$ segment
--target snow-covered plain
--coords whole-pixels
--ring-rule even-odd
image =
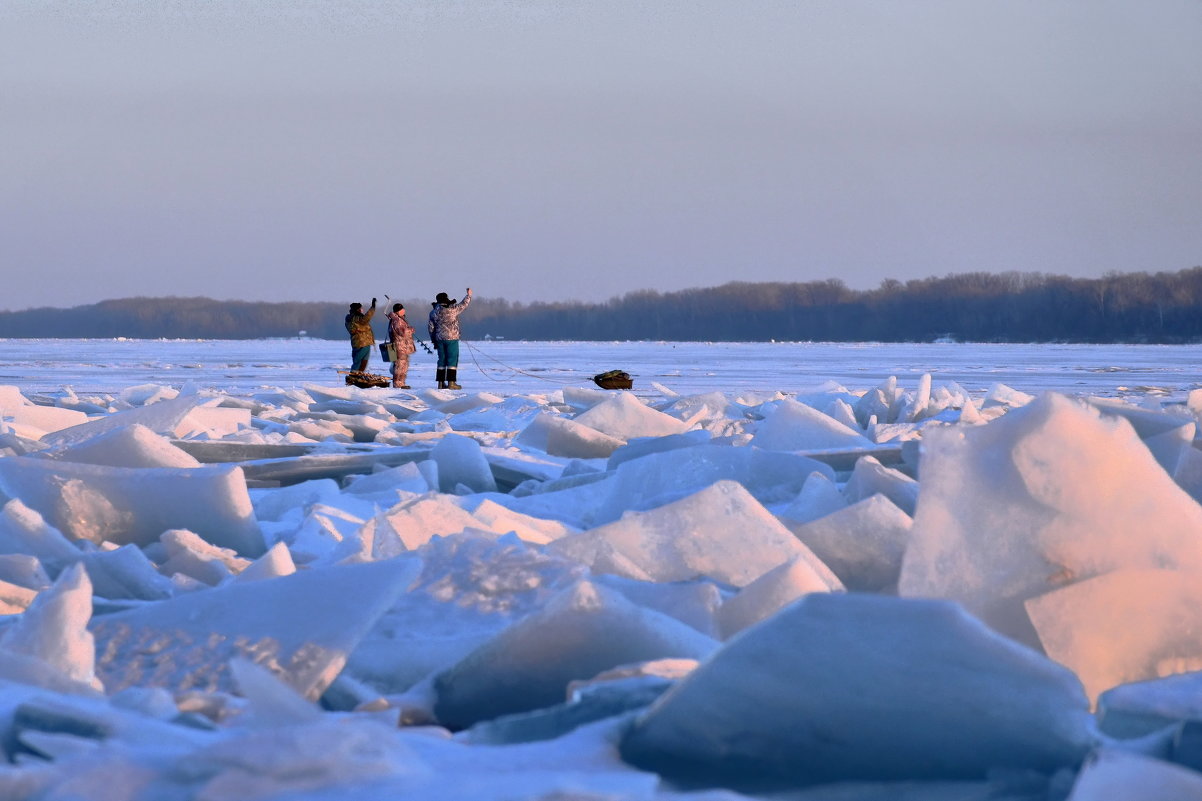
[[[0,799],[743,799],[1202,799],[1202,455],[1198,447],[1200,348],[1050,346],[480,342],[464,352],[461,393],[430,388],[430,357],[415,356],[410,390],[348,388],[339,381],[347,346],[325,341],[190,342],[9,340],[0,342],[0,669]],[[587,379],[608,368],[633,374],[635,392],[597,390]]]
[[[808,343],[536,342],[464,340],[459,380],[468,379],[471,389],[510,392],[537,391],[564,384],[591,386],[591,376],[609,369],[623,369],[636,377],[635,392],[658,380],[681,394],[746,389],[799,389],[831,380],[850,387],[863,387],[896,375],[904,384],[931,372],[938,381],[956,381],[971,392],[982,392],[998,381],[1034,394],[1046,390],[1107,395],[1161,391],[1179,392],[1197,386],[1202,377],[1202,346],[1088,345],[988,345],[978,344]],[[296,339],[238,341],[54,340],[0,340],[0,383],[15,384],[34,392],[69,386],[111,393],[136,383],[180,384],[190,380],[231,391],[338,381],[331,371],[349,363],[348,345],[340,341]],[[411,361],[415,382],[433,382],[434,358],[419,349]],[[373,354],[370,369],[385,373],[377,354]]]

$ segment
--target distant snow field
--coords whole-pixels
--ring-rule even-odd
[[[350,348],[324,341],[192,342],[0,340],[0,718],[4,731],[0,799],[610,800],[771,798],[804,801],[1202,799],[1202,485],[1200,347],[476,342],[464,343],[458,392],[432,388],[432,358],[415,354],[408,390],[348,388],[340,375]],[[610,368],[632,373],[634,391],[601,391],[588,379]]]

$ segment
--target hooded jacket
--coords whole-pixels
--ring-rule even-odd
[[[469,290],[462,299],[455,303],[448,305],[440,305],[434,312],[433,318],[434,330],[433,338],[440,340],[460,340],[459,314],[469,305],[472,296]]]

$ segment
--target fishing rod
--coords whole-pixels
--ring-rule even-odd
[[[415,335],[414,340],[421,345],[425,352],[432,355],[434,354],[434,350],[424,341],[419,339]],[[385,294],[386,301],[392,301],[389,295]],[[416,328],[413,330],[416,331]]]

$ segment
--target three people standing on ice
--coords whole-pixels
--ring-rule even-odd
[[[428,319],[428,332],[432,343],[437,350],[437,379],[439,388],[462,389],[457,380],[460,334],[459,315],[470,303],[473,294],[469,286],[462,300],[451,299],[445,292],[438,293]],[[415,350],[413,335],[415,330],[406,318],[403,304],[395,302],[387,315],[389,322],[388,342],[394,346],[395,356],[392,365],[392,386],[396,388],[408,388],[407,377],[410,356]],[[374,342],[371,322],[378,300],[373,297],[371,307],[365,312],[361,303],[352,303],[343,323],[351,339],[352,355],[351,372],[365,372]]]
[[[460,337],[459,316],[471,301],[472,293],[470,286],[461,300],[450,299],[445,292],[437,293],[435,304],[428,319],[428,333],[437,350],[437,370],[436,375],[439,388],[458,389],[462,388],[457,382],[457,368],[459,356],[459,341]]]

